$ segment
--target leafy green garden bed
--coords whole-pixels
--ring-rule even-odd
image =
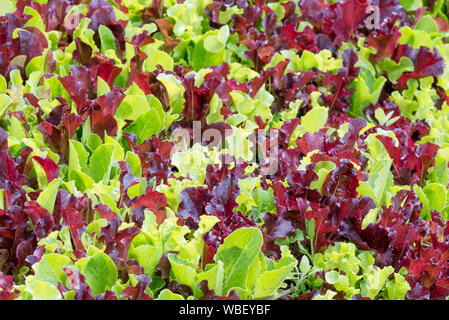
[[[0,299],[132,299],[411,299],[446,299],[449,295],[449,85],[449,6],[445,0],[301,0],[297,1],[225,0],[2,0],[0,4]]]

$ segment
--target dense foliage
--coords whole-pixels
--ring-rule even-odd
[[[278,0],[0,0],[0,299],[443,299],[449,296],[449,70],[449,6],[445,0]],[[220,147],[212,137],[198,140],[197,131],[221,133]],[[188,133],[181,148],[175,134]]]

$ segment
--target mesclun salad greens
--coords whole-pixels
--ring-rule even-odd
[[[253,299],[446,299],[449,295],[449,23],[447,0],[278,0],[1,0],[0,5],[0,299],[130,300]]]

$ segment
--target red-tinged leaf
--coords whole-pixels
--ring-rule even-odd
[[[333,17],[331,28],[335,35],[334,43],[344,42],[348,40],[361,22],[365,15],[367,9],[370,4],[369,0],[347,0],[343,2],[338,2],[334,4],[329,7],[333,12]]]
[[[118,75],[120,74],[121,70],[122,69],[118,67],[113,64],[114,63],[106,62],[108,63],[103,63],[99,65],[98,72],[98,76],[101,78],[112,88],[115,80]]]
[[[331,195],[335,196],[339,198],[357,198],[357,192],[356,190],[359,185],[359,181],[361,180],[361,175],[347,159],[343,159],[338,167],[328,174],[324,182],[322,188],[322,193],[325,195]]]
[[[402,131],[397,131],[396,135],[399,141],[399,145],[397,146],[392,138],[380,135],[377,137],[383,144],[393,161],[393,165],[395,169],[395,180],[399,181],[404,184],[422,183],[423,180],[438,150],[438,146],[431,143],[426,143],[418,147],[411,138],[410,138]]]
[[[176,294],[179,294],[183,296],[186,300],[188,297],[193,295],[193,292],[190,286],[182,284],[176,281],[170,281],[167,287],[167,289]]]
[[[298,3],[301,10],[303,20],[309,21],[314,27],[320,28],[323,23],[325,10],[324,9],[328,6],[327,2],[316,0],[302,0]]]
[[[289,235],[293,234],[295,231],[292,221],[288,220],[281,216],[276,215],[271,213],[267,213],[264,217],[264,229],[265,227],[269,238],[271,238],[273,241],[279,238],[285,239]]]
[[[195,224],[199,223],[201,215],[206,213],[205,209],[206,205],[210,200],[211,196],[206,188],[202,187],[189,187],[181,191],[180,197],[181,201],[178,209],[177,216],[187,221],[192,220]]]
[[[166,198],[164,194],[157,191],[151,191],[151,187],[150,190],[147,190],[147,193],[139,197],[139,198],[135,204],[136,207],[141,206],[143,206],[148,209],[148,210],[155,211],[167,206],[167,202]]]
[[[209,111],[209,104],[217,88],[221,81],[221,75],[219,76],[205,78],[205,80],[202,85],[198,89],[195,85],[194,74],[189,74],[181,81],[185,89],[184,93],[184,97],[186,101],[185,106],[181,114],[183,115],[186,120],[190,123],[193,121],[203,121],[207,115]]]
[[[410,23],[410,19],[407,15],[407,13],[404,8],[401,4],[399,0],[372,0],[371,5],[377,6],[378,10],[379,8],[380,17],[379,17],[381,21],[388,20],[383,23],[389,24],[397,19],[401,25]]]
[[[138,261],[134,259],[128,259],[130,260],[126,261],[126,267],[129,274],[141,275],[144,274],[144,269],[143,267],[139,265]]]
[[[45,252],[45,246],[37,246],[33,253],[26,257],[25,260],[29,265],[32,265],[40,261]]]
[[[117,214],[110,209],[107,205],[101,204],[97,206],[96,205],[95,209],[99,214],[102,219],[106,219],[108,222],[113,220],[117,215]]]
[[[139,280],[136,286],[129,286],[127,287],[121,292],[120,297],[123,298],[127,298],[130,300],[153,300],[146,292],[146,290],[151,282],[153,280],[148,276],[144,274],[138,276]]]
[[[429,300],[430,298],[430,293],[428,288],[421,285],[422,284],[416,283],[412,288],[412,289],[407,292],[405,299],[408,300]]]
[[[225,178],[217,185],[213,188],[212,192],[212,196],[209,203],[206,206],[206,212],[210,215],[221,217],[227,216],[228,217],[232,216],[234,212],[233,209],[238,206],[235,200],[239,193],[238,180],[235,176],[231,174]]]
[[[111,91],[101,96],[95,100],[95,103],[91,111],[91,128],[92,132],[98,134],[103,140],[105,133],[110,136],[115,136],[118,130],[117,123],[114,116],[121,102],[125,97],[123,93]]]
[[[6,181],[15,181],[18,177],[14,161],[10,158],[9,154],[8,143],[7,138],[8,140],[8,134],[0,127],[0,187]]]
[[[215,253],[219,246],[223,243],[224,239],[234,231],[241,228],[248,227],[256,227],[257,225],[255,222],[242,215],[241,212],[235,212],[230,215],[223,217],[222,221],[218,222],[209,232],[205,234],[203,238],[207,246],[207,250],[206,261],[202,261],[206,264],[212,262]]]
[[[24,265],[25,262],[27,257],[33,253],[33,243],[28,240],[24,240],[20,242],[16,248],[16,257],[19,265]]]
[[[74,205],[79,200],[73,195],[69,194],[66,190],[60,189],[57,193],[55,201],[54,209],[52,214],[54,218],[56,224],[59,224],[61,220],[62,214],[62,212],[64,209]]]
[[[156,274],[162,278],[162,279],[168,283],[169,278],[171,269],[171,264],[167,256],[171,253],[176,254],[180,252],[178,251],[166,251],[162,256],[156,268]]]
[[[305,155],[314,150],[316,150],[323,151],[325,135],[320,131],[319,131],[315,133],[307,132],[299,139],[297,139],[296,143],[298,147],[299,150]]]
[[[13,292],[13,288],[15,284],[14,280],[12,275],[4,275],[0,276],[0,300],[12,300],[14,299],[19,295],[15,292]]]
[[[383,32],[374,33],[370,33],[367,41],[369,46],[377,50],[376,54],[370,55],[370,60],[373,65],[380,61],[382,61],[393,56],[397,43],[397,42],[401,35],[398,27],[395,27],[390,33],[386,34]]]
[[[151,6],[146,9],[144,14],[152,18],[161,18],[163,17],[164,9],[163,1],[161,0],[156,0],[152,2]]]
[[[287,197],[287,191],[285,186],[280,182],[275,182],[272,186],[272,187],[274,191],[274,197],[278,200],[276,201],[277,211],[279,213],[281,213],[288,208]]]
[[[32,160],[34,160],[40,164],[44,170],[47,178],[47,182],[49,183],[53,180],[57,178],[58,178],[60,170],[56,163],[51,159],[47,157],[47,158],[43,159],[43,158],[37,156],[33,156]]]
[[[30,218],[32,222],[35,235],[37,240],[44,238],[52,231],[53,231],[55,226],[53,217],[47,210],[42,207],[36,202],[32,201],[25,203],[24,211]]]
[[[83,65],[86,65],[90,59],[93,51],[91,46],[83,42],[82,42],[80,38],[76,38],[75,41],[76,49],[73,53],[73,60],[79,62]]]
[[[419,79],[424,77],[431,76],[435,77],[440,76],[443,72],[445,68],[445,63],[442,57],[435,48],[435,50],[430,52],[430,49],[425,46],[421,46],[419,50],[413,50],[408,56],[414,63],[414,71],[410,73],[405,73],[398,79],[398,83],[404,88],[406,88],[408,79]]]
[[[370,224],[364,229],[361,228],[361,223],[355,217],[351,216],[346,218],[342,221],[340,234],[356,244],[360,249],[367,250],[376,250],[376,252],[382,253],[386,251],[391,241],[390,237],[387,230],[383,227],[376,224]]]
[[[63,125],[65,129],[66,139],[73,139],[76,131],[80,125],[82,125],[84,122],[81,117],[81,116],[71,113],[70,113],[63,116]]]
[[[419,149],[417,153],[419,154],[420,166],[419,168],[421,172],[421,178],[422,180],[424,174],[427,173],[427,172],[429,168],[432,164],[433,160],[437,154],[439,147],[438,145],[428,142],[425,143],[421,145],[420,145]]]
[[[235,290],[231,290],[228,295],[229,296],[217,296],[214,290],[211,290],[208,286],[208,282],[207,280],[203,280],[199,283],[198,288],[202,291],[203,295],[203,296],[197,300],[238,300],[238,295],[236,291]]]
[[[290,139],[294,131],[299,124],[300,123],[300,119],[296,118],[295,119],[289,120],[283,123],[282,126],[279,131],[280,135],[279,134],[279,139],[282,147],[288,150]]]
[[[336,227],[331,225],[331,223],[329,220],[329,216],[330,212],[329,208],[321,208],[317,205],[312,205],[317,208],[312,207],[312,211],[307,211],[304,218],[310,221],[315,219],[315,228],[314,245],[319,249],[322,245],[330,243],[327,239],[328,234],[337,231]]]
[[[167,184],[167,179],[172,176],[171,153],[174,147],[173,143],[159,140],[156,136],[152,136],[151,139],[147,139],[139,146],[136,145],[136,139],[135,135],[125,133],[124,136],[130,148],[139,156],[142,167],[142,176],[148,179],[155,177],[158,183],[163,180]]]
[[[83,66],[72,65],[70,68],[71,69],[71,73],[59,79],[61,83],[69,94],[71,99],[74,101],[77,107],[77,113],[80,114],[84,113],[87,107],[91,104],[91,100],[96,97],[95,83],[96,83],[96,68],[90,70]]]
[[[313,82],[316,79],[317,75],[314,71],[309,71],[301,72],[300,74],[289,72],[283,76],[283,71],[279,75],[279,73],[284,67],[282,62],[275,67],[278,70],[273,73],[272,87],[275,99],[271,107],[272,112],[278,112],[288,108],[289,104],[299,98],[305,101],[309,100],[310,91],[315,91],[316,88],[309,90],[309,84]],[[307,103],[305,102],[300,106],[299,114],[305,114],[304,109]]]
[[[99,239],[100,241],[104,241],[106,244],[114,242],[119,228],[122,222],[121,217],[113,212],[106,206],[100,206],[96,208],[96,209],[102,218],[108,220],[108,226],[101,228],[101,236]]]
[[[84,245],[81,240],[82,233],[86,230],[86,227],[83,220],[81,215],[76,209],[72,208],[67,208],[63,210],[61,214],[64,221],[68,226],[76,249],[81,251],[85,251]]]
[[[439,17],[433,17],[434,21],[437,23],[438,27],[439,28],[441,32],[449,31],[449,25],[447,21]]]
[[[93,29],[96,32],[98,32],[99,26],[103,25],[107,27],[111,30],[114,35],[117,46],[118,51],[124,52],[125,48],[125,32],[124,30],[128,21],[117,21],[115,12],[113,6],[106,0],[92,0],[89,4],[87,12],[87,16],[90,20],[89,28]]]
[[[135,177],[131,174],[131,168],[129,164],[123,161],[119,161],[119,163],[121,170],[119,178],[120,186],[121,202],[128,203],[130,199],[127,193],[128,189],[132,186],[138,184],[141,180]]]
[[[133,82],[147,95],[151,94],[152,92],[151,88],[149,84],[149,75],[146,73],[141,73],[137,72],[136,67],[136,63],[132,61],[131,66],[131,71],[129,75],[127,87],[131,86]]]
[[[302,170],[294,172],[289,172],[286,177],[286,179],[290,188],[289,190],[292,195],[292,199],[300,197],[308,198],[313,191],[309,189],[311,183],[318,179],[318,175],[314,172],[315,164],[311,164],[306,167],[306,170]]]
[[[99,240],[104,242],[106,246],[105,253],[109,255],[114,261],[119,269],[126,269],[125,262],[126,264],[128,250],[132,240],[140,231],[139,227],[134,226],[123,229],[119,231],[119,228],[122,223],[122,218],[118,215],[112,217],[111,212],[107,213],[107,209],[100,207],[99,213],[104,215],[104,217],[110,219],[106,227],[101,228],[101,237],[99,237]]]
[[[24,147],[20,153],[20,156],[16,158],[16,168],[18,173],[20,174],[27,175],[28,171],[29,169],[30,171],[30,167],[29,165],[27,166],[29,156],[33,151],[33,149],[31,147],[27,146],[25,148]]]
[[[164,18],[162,19],[156,19],[155,22],[163,38],[164,42],[164,43],[163,47],[165,51],[169,52],[173,50],[181,41],[180,39],[176,39],[171,36],[173,29],[173,25],[168,19]]]
[[[134,208],[132,212],[132,219],[136,224],[137,226],[141,227],[143,223],[144,219],[144,210],[147,209],[151,211],[155,214],[157,223],[160,224],[165,220],[166,216],[166,212],[164,208],[167,206],[167,202],[166,198],[164,194],[156,191],[152,191],[152,186],[147,189],[147,193],[133,200],[133,202],[136,201]]]
[[[108,290],[105,291],[107,292],[100,294],[99,294],[95,296],[95,300],[117,300],[116,293],[112,291]]]

